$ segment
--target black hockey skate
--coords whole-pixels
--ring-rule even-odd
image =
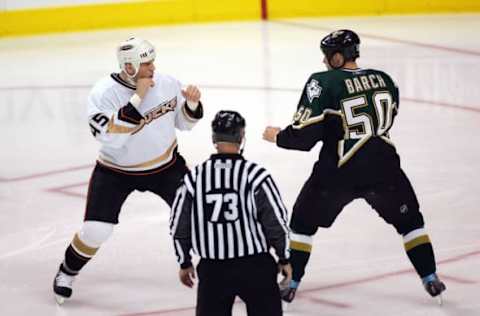
[[[293,280],[291,280],[290,283],[285,286],[280,285],[280,295],[282,300],[288,303],[290,303],[294,300],[299,284],[300,283]]]
[[[53,289],[55,294],[55,298],[58,304],[61,305],[65,302],[65,299],[71,298],[72,292],[72,285],[75,278],[75,275],[70,275],[62,271],[62,268],[60,267],[55,277],[53,284]]]
[[[433,297],[437,298],[439,304],[442,305],[443,303],[443,299],[441,293],[445,291],[446,287],[444,283],[440,280],[436,274],[434,273],[422,279],[425,290]]]

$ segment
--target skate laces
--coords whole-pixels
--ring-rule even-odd
[[[61,287],[66,287],[71,288],[74,280],[75,278],[75,276],[71,276],[61,271],[60,270],[55,278],[57,287],[58,286]]]

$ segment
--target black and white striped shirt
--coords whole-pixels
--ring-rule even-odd
[[[190,249],[201,258],[219,260],[236,258],[268,252],[270,247],[274,248],[279,259],[285,261],[289,258],[288,243],[287,211],[283,203],[279,192],[272,178],[265,169],[252,162],[245,160],[240,154],[213,154],[211,158],[185,175],[183,184],[178,190],[173,204],[170,222],[170,228],[178,261],[183,269],[191,265]]]

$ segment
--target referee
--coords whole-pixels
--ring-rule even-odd
[[[190,249],[201,258],[197,268],[199,280],[197,297],[196,316],[232,316],[232,308],[236,295],[246,303],[248,316],[277,316],[282,315],[281,301],[276,277],[279,270],[285,277],[284,282],[291,279],[291,268],[289,263],[287,213],[279,192],[272,178],[266,170],[255,163],[244,159],[241,154],[245,131],[245,121],[239,113],[232,111],[219,111],[212,122],[213,141],[218,153],[213,155],[205,162],[185,175],[183,185],[178,189],[173,206],[170,227],[174,242],[175,251],[181,268],[179,274],[181,283],[192,288],[195,275],[191,260]],[[269,252],[270,247],[274,248],[279,259],[278,266]]]

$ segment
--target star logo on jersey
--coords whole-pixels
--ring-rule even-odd
[[[307,84],[306,90],[308,99],[310,103],[312,103],[313,99],[319,97],[322,91],[322,87],[319,84],[317,80],[313,79]]]

